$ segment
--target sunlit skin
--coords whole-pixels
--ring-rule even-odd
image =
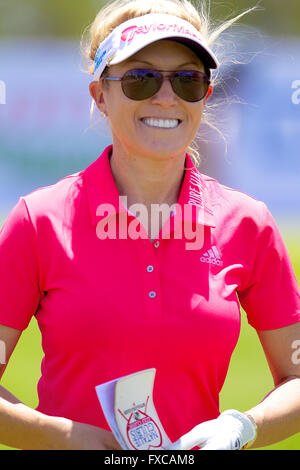
[[[136,203],[142,203],[148,206],[152,203],[164,203],[173,204],[177,201],[184,170],[184,164],[187,147],[191,144],[198,131],[206,101],[212,90],[210,89],[206,98],[199,102],[191,103],[179,98],[174,92],[168,79],[165,79],[160,90],[151,98],[141,101],[135,101],[128,98],[123,93],[120,82],[110,82],[106,81],[92,82],[90,86],[90,92],[100,111],[105,112],[109,120],[112,132],[113,152],[111,159],[111,167],[120,194],[127,196],[129,204]],[[128,70],[135,68],[150,68],[163,71],[184,70],[197,70],[204,71],[204,66],[195,53],[183,44],[165,40],[156,42],[146,47],[124,62],[110,67],[109,76],[121,76]],[[176,119],[180,120],[180,124],[174,129],[151,128],[142,122],[142,118],[153,118]]]

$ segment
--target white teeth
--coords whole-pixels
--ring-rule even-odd
[[[179,120],[175,119],[158,119],[150,118],[146,118],[142,120],[145,124],[151,127],[168,128],[174,128],[178,126],[179,124]]]

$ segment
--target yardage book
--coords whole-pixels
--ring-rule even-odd
[[[105,416],[108,423],[117,440],[123,449],[128,450],[154,450],[167,449],[171,442],[164,430],[155,408],[153,400],[153,392],[156,369],[148,369],[96,386],[96,392]]]

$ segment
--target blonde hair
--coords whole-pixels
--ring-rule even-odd
[[[223,65],[217,51],[223,46],[218,41],[220,35],[238,21],[243,16],[258,8],[254,7],[246,10],[240,14],[217,25],[213,23],[210,17],[210,0],[198,0],[196,7],[188,0],[110,0],[99,12],[93,22],[85,31],[82,37],[81,44],[81,52],[85,71],[92,75],[94,71],[94,61],[96,53],[101,42],[118,26],[128,20],[148,14],[153,13],[164,13],[176,16],[189,22],[203,35],[208,45],[217,55],[220,65]],[[202,122],[221,133],[220,132],[214,122],[213,112],[214,105],[210,106],[208,102],[203,115]],[[187,150],[196,165],[200,164],[200,156],[197,144],[195,140]],[[217,75],[212,77],[212,85],[216,85]],[[91,117],[93,113],[94,101],[91,110]]]

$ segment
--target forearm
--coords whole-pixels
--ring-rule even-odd
[[[25,405],[6,389],[0,385],[0,442],[7,446],[19,449],[46,450],[47,449],[65,449],[72,445],[70,437],[76,424],[70,420],[58,417],[49,416],[39,412]]]
[[[49,416],[32,409],[21,402],[9,392],[0,385],[0,443],[17,449],[44,450],[121,450],[120,446],[111,432],[89,424],[77,422],[69,419]]]
[[[21,449],[26,449],[43,450],[63,447],[64,437],[68,435],[68,429],[71,428],[71,422],[62,418],[51,417],[32,409],[21,402],[4,388],[0,385],[0,442],[10,447]]]
[[[257,406],[246,412],[253,417],[257,425],[257,438],[251,447],[254,448],[264,447],[275,443],[285,439],[299,432],[300,432],[300,378],[293,377],[281,383],[265,397],[263,401]]]

